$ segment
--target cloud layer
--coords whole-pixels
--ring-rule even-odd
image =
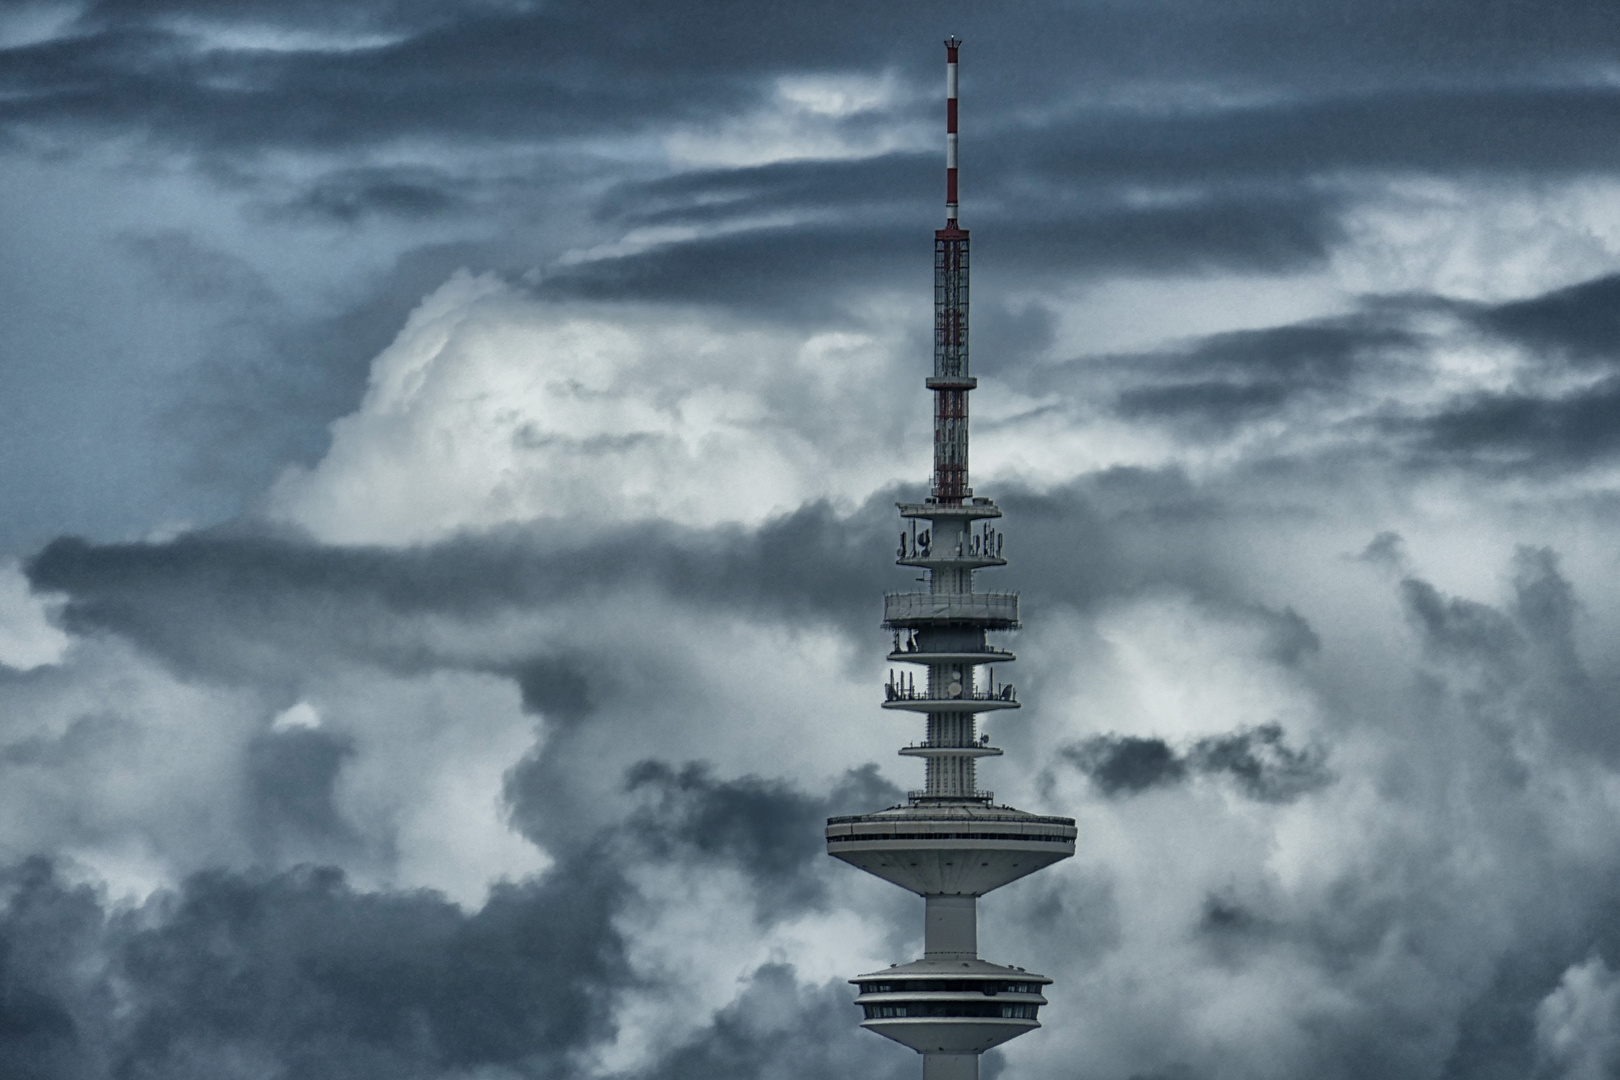
[[[1620,594],[1612,539],[1620,517],[1620,207],[1611,6],[1588,3],[1018,5],[1010,9],[527,4],[98,2],[0,11],[0,248],[9,387],[0,561],[0,1073],[44,1080],[324,1077],[593,1080],[917,1075],[916,1056],[858,1029],[847,978],[918,953],[920,903],[823,855],[824,817],[894,804],[917,776],[893,751],[917,733],[881,713],[880,592],[909,584],[892,559],[896,501],[922,495],[928,469],[929,230],[938,225],[938,36],[963,35],[964,215],[975,236],[973,485],[1005,507],[1010,567],[995,584],[1023,590],[1018,714],[987,724],[1004,755],[982,777],[1003,802],[1080,821],[1078,856],[982,903],[985,955],[1054,977],[1043,1030],[985,1057],[985,1076],[1140,1078],[1601,1078],[1619,1063]]]

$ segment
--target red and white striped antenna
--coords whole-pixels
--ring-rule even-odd
[[[946,216],[948,224],[954,225],[958,218],[958,52],[962,42],[953,35],[945,40],[947,51],[947,130],[946,153],[947,177]]]

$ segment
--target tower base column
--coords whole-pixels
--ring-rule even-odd
[[[923,1080],[979,1080],[979,1056],[974,1054],[923,1053]]]
[[[976,897],[953,895],[930,895],[925,897],[925,957],[929,959],[977,959],[976,921]]]

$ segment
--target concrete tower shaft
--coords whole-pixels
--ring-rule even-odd
[[[994,803],[993,793],[978,789],[977,761],[1002,754],[977,727],[981,714],[1015,716],[1020,704],[1015,688],[995,673],[1016,658],[989,636],[1019,627],[1018,594],[976,590],[975,573],[1006,566],[1000,508],[968,487],[968,396],[977,384],[968,369],[968,233],[957,225],[957,66],[960,41],[947,39],[947,226],[935,233],[935,342],[933,371],[925,383],[934,394],[934,470],[930,496],[925,502],[898,504],[902,522],[897,563],[926,572],[927,589],[886,594],[883,624],[894,636],[883,710],[926,717],[925,735],[899,752],[925,761],[924,787],[910,792],[906,803],[879,812],[829,819],[826,832],[829,854],[925,897],[923,958],[857,978],[863,1025],[924,1054],[924,1080],[977,1080],[979,1053],[1036,1027],[1048,979],[1017,968],[987,963],[977,955],[977,897],[1072,855],[1077,833],[1073,819],[1032,814]]]

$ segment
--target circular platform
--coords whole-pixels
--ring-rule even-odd
[[[920,895],[980,896],[1074,854],[1077,831],[1074,819],[1034,815],[1008,807],[936,803],[896,807],[872,814],[830,818],[825,832],[830,855]]]

